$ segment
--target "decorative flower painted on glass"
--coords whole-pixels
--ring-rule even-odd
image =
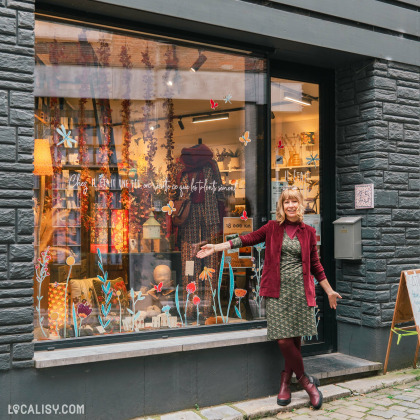
[[[186,291],[187,291],[187,295],[185,303],[185,311],[184,315],[185,319],[185,325],[187,325],[187,308],[189,299],[189,295],[195,292],[196,290],[196,286],[194,282],[189,282],[191,283],[187,284]]]
[[[216,290],[214,288],[213,290],[212,279],[213,273],[215,273],[215,269],[211,268],[205,266],[199,277],[200,280],[204,281],[208,279],[210,286],[211,293],[213,302],[213,310],[215,314],[216,319],[217,321],[217,313],[215,299]]]
[[[172,328],[169,316],[169,312],[171,308],[169,305],[166,305],[162,307],[162,312],[165,313],[167,319],[167,323],[170,329],[171,328]]]
[[[92,310],[88,304],[85,304],[81,303],[80,305],[79,303],[77,310],[77,314],[79,318],[86,318],[91,314]]]
[[[200,296],[194,296],[193,300],[193,304],[196,305],[197,315],[197,325],[199,325],[199,305],[201,301],[202,300],[198,297]]]
[[[41,315],[41,300],[44,298],[41,294],[42,287],[42,283],[46,277],[50,275],[49,271],[48,266],[51,260],[51,256],[49,253],[49,245],[40,255],[37,259],[37,263],[35,266],[36,281],[37,281],[39,286],[38,288],[37,305],[35,308],[38,314],[39,327],[46,338],[46,333],[43,328],[43,324],[44,316]]]
[[[188,284],[186,289],[189,294],[194,293],[196,290],[196,286],[194,282],[192,282]]]
[[[235,296],[238,298],[242,298],[246,296],[247,292],[247,290],[243,289],[235,289]]]
[[[72,143],[76,144],[77,143],[74,139],[70,137],[71,131],[68,131],[67,133],[66,129],[62,123],[61,127],[56,129],[57,133],[63,137],[62,140],[56,145],[58,146],[64,143],[69,147],[72,147]]]
[[[212,279],[212,276],[214,272],[215,274],[215,270],[211,268],[209,268],[205,266],[203,270],[199,276],[199,279],[204,281],[204,280],[208,279]]]
[[[235,306],[235,311],[236,313],[239,318],[242,318],[240,310],[240,304],[241,298],[245,297],[247,293],[247,290],[243,289],[235,289],[235,297],[238,298],[238,307]]]
[[[308,165],[312,165],[313,164],[316,169],[316,162],[319,161],[318,155],[317,153],[314,157],[311,153],[310,157],[308,157],[306,158],[307,162]]]
[[[225,103],[229,103],[231,104],[232,95],[231,94],[228,94],[222,98],[224,99]]]

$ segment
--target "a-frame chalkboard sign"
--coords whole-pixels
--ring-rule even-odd
[[[417,335],[417,344],[413,363],[413,367],[416,367],[417,360],[420,343],[420,269],[401,272],[399,287],[395,307],[388,344],[384,366],[384,373],[386,373],[388,365],[389,358],[393,335],[395,333],[399,335],[399,339],[404,335]],[[414,322],[414,325],[403,326],[398,328],[396,325],[401,324],[411,323]]]

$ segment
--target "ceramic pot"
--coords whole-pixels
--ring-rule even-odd
[[[229,164],[229,170],[237,169],[241,168],[240,167],[239,157],[231,157]]]

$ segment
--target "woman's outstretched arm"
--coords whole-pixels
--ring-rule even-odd
[[[231,248],[230,243],[228,240],[227,242],[216,244],[207,244],[202,246],[200,250],[197,254],[196,257],[200,258],[204,258],[211,255],[215,252],[223,251]]]

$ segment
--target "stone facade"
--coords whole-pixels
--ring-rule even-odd
[[[401,270],[419,266],[420,256],[420,155],[420,72],[418,67],[379,60],[370,59],[336,71],[336,90],[337,138],[336,144],[337,180],[337,215],[363,215],[363,260],[337,263],[337,289],[344,298],[337,309],[337,318],[340,324],[389,331]],[[34,230],[33,209],[33,131],[34,33],[34,0],[0,0],[0,370],[32,366],[33,346],[33,234]],[[354,210],[354,184],[373,183],[375,187],[375,208],[371,210]]]
[[[33,263],[33,239],[34,225],[32,208],[33,204],[33,141],[34,137],[33,122],[34,103],[33,92],[34,70],[34,0],[0,0],[0,371],[22,367],[31,367],[33,354]]]
[[[337,309],[337,318],[339,322],[374,328],[383,327],[388,334],[392,319],[401,270],[420,267],[420,71],[418,67],[380,60],[371,59],[336,72],[336,99],[337,133],[336,151],[337,161],[337,216],[350,215],[362,215],[362,234],[363,260],[353,262],[339,261],[337,265],[337,289],[344,298]],[[375,208],[367,210],[354,210],[354,185],[374,183],[375,192]]]

